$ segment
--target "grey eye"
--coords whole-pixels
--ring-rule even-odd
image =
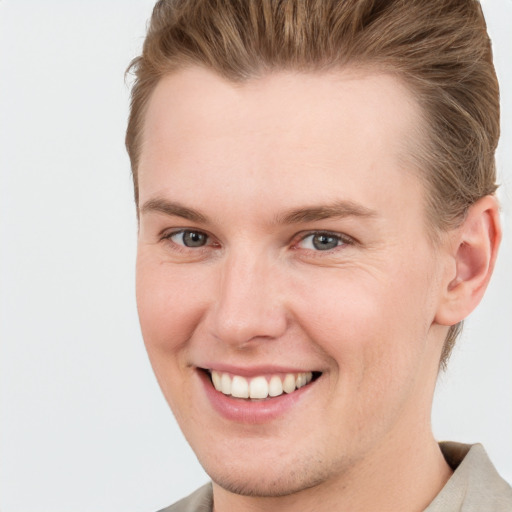
[[[333,249],[343,244],[343,242],[340,237],[332,234],[326,233],[315,233],[307,236],[299,243],[300,247],[304,249],[314,250],[321,251],[325,251]]]
[[[318,235],[314,235],[312,241],[313,246],[318,250],[328,250],[337,247],[339,243],[339,239],[337,237],[330,235],[320,234]]]
[[[176,243],[183,246],[193,248],[201,247],[207,244],[208,240],[208,236],[206,234],[199,231],[185,230],[178,233],[173,234],[171,238]]]

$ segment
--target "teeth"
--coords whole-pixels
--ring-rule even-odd
[[[238,376],[234,376],[232,380],[231,395],[238,398],[249,398],[249,386],[248,382],[244,377]]]
[[[211,376],[215,389],[219,390],[219,392],[222,388],[221,379],[221,377],[218,372],[212,372]]]
[[[238,398],[264,399],[269,397],[276,397],[285,393],[289,394],[311,382],[313,376],[312,372],[304,372],[296,374],[286,374],[283,378],[277,375],[272,376],[269,380],[264,376],[255,377],[249,380],[244,377],[235,375],[231,376],[226,373],[222,373],[215,371],[210,371],[213,384],[216,390],[228,395]]]
[[[294,375],[292,374],[287,374],[283,382],[283,391],[288,394],[293,392],[296,388],[296,379]]]
[[[265,377],[257,377],[252,379],[250,383],[249,390],[250,390],[249,394],[250,398],[255,399],[263,399],[268,397],[269,391],[269,385]]]
[[[283,392],[283,387],[281,379],[277,376],[274,376],[270,379],[269,384],[269,393],[268,393],[270,397],[275,397],[281,395]]]
[[[231,383],[231,379],[228,374],[223,374],[221,377],[221,382],[220,389],[216,388],[217,389],[223,393],[227,395],[231,395],[231,390],[232,386]]]

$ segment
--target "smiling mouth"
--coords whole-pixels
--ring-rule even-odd
[[[264,376],[257,376],[250,378],[212,370],[206,370],[215,389],[225,395],[240,399],[261,400],[276,398],[284,394],[290,394],[316,380],[322,374],[319,372],[311,372],[289,373],[280,375]]]

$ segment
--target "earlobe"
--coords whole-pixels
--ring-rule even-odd
[[[498,202],[494,196],[485,196],[470,207],[462,225],[454,231],[453,251],[452,256],[455,266],[455,275],[448,280],[443,291],[443,296],[435,320],[438,324],[450,326],[459,322],[468,316],[475,308],[481,300],[486,289],[493,271],[501,238],[501,231]]]

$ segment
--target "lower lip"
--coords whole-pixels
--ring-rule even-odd
[[[315,381],[289,394],[284,393],[277,397],[260,400],[250,400],[237,398],[221,393],[214,388],[210,378],[204,371],[199,370],[198,372],[207,396],[211,404],[215,411],[225,418],[231,421],[248,424],[261,424],[269,422],[282,416],[299,402],[310,389]]]

